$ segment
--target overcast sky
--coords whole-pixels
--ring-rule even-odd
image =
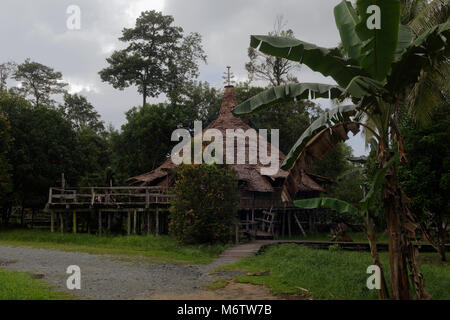
[[[283,15],[288,27],[293,30],[297,38],[325,47],[335,47],[339,41],[339,35],[334,23],[333,8],[341,0],[129,0],[0,0],[1,39],[0,62],[13,61],[21,63],[27,58],[49,66],[63,73],[65,79],[70,85],[70,92],[85,95],[96,108],[105,122],[119,129],[125,120],[124,112],[134,106],[140,105],[141,99],[134,87],[122,91],[113,89],[110,85],[101,81],[97,73],[106,66],[106,58],[116,49],[123,48],[123,44],[118,41],[123,28],[134,26],[135,21],[142,11],[154,9],[174,16],[176,25],[183,27],[185,32],[199,32],[203,38],[203,45],[208,57],[208,65],[201,65],[199,80],[208,81],[212,86],[221,87],[223,82],[222,77],[227,65],[232,66],[232,70],[238,80],[247,80],[247,73],[244,66],[248,60],[247,53],[250,34],[266,34],[272,30],[277,15]],[[69,5],[77,5],[81,10],[81,30],[68,30],[66,23],[69,16],[66,12]],[[300,81],[333,83],[332,79],[324,77],[303,67],[298,77]],[[349,142],[357,156],[366,153],[361,137],[354,137]],[[328,101],[320,100],[321,107],[329,107]]]

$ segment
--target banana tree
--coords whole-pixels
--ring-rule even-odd
[[[350,130],[355,134],[361,130],[369,137],[377,139],[380,168],[384,168],[394,155],[394,145],[398,148],[401,160],[406,161],[404,146],[397,124],[400,108],[409,106],[409,111],[418,117],[427,116],[416,105],[408,103],[409,90],[415,87],[423,73],[431,70],[449,58],[450,21],[430,28],[415,38],[409,27],[400,23],[400,0],[356,0],[356,10],[349,1],[343,1],[333,9],[345,56],[339,48],[326,49],[297,39],[252,35],[250,46],[266,54],[291,60],[307,65],[312,70],[333,78],[338,85],[334,87],[318,84],[299,84],[276,87],[261,93],[237,106],[232,112],[238,117],[256,112],[285,100],[309,97],[350,98],[354,105],[342,106],[324,113],[304,132],[288,154],[281,168],[291,171],[283,187],[283,200],[292,202],[299,189],[298,180],[311,162],[321,157],[338,142],[347,140]],[[428,297],[423,285],[423,277],[418,269],[412,241],[415,236],[416,225],[406,206],[407,200],[398,182],[395,163],[386,171],[382,189],[382,198],[389,237],[389,249],[391,296],[395,299],[410,299],[410,289],[408,266],[416,294],[419,299]],[[374,5],[378,7],[380,15],[374,17],[369,9]],[[379,19],[380,29],[369,25],[369,20]]]
[[[363,222],[364,231],[369,242],[370,250],[374,265],[376,265],[380,268],[381,286],[378,292],[379,299],[389,299],[389,293],[387,287],[382,264],[379,258],[377,247],[377,242],[376,229],[373,217],[373,210],[376,205],[376,199],[380,194],[385,178],[385,174],[389,169],[398,159],[398,153],[397,156],[392,158],[387,164],[376,173],[370,184],[366,181],[361,186],[365,191],[367,186],[370,188],[367,194],[364,190],[364,198],[359,202],[358,207],[345,201],[332,198],[322,197],[309,199],[297,200],[293,202],[295,206],[304,209],[311,209],[328,208],[342,214],[349,213],[360,216]],[[348,171],[342,175],[337,179],[344,180],[352,176],[356,173],[362,174],[365,178],[368,175],[365,168],[355,168],[352,170]],[[361,157],[350,160],[360,163],[366,163],[366,158]]]

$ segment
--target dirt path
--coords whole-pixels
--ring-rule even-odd
[[[132,262],[118,261],[117,256],[107,255],[94,255],[86,253],[19,247],[0,246],[1,267],[11,270],[22,271],[35,274],[44,279],[52,285],[77,296],[82,299],[98,299],[102,300],[119,299],[233,299],[277,299],[284,298],[271,295],[268,289],[245,284],[229,283],[224,289],[214,290],[205,290],[204,287],[219,278],[233,277],[240,272],[222,272],[218,274],[210,274],[210,271],[220,266],[230,264],[256,253],[268,241],[256,241],[251,243],[232,247],[227,250],[218,258],[208,265],[187,265],[153,264],[142,262]],[[69,265],[78,265],[81,270],[82,290],[69,291],[66,287],[67,276],[66,271]]]

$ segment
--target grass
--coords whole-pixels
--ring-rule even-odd
[[[222,253],[226,246],[222,245],[205,245],[187,246],[179,244],[176,240],[168,236],[157,236],[153,235],[145,236],[106,236],[100,237],[88,234],[52,233],[44,231],[31,230],[16,230],[0,232],[0,245],[19,246],[25,246],[37,248],[43,248],[90,253],[95,254],[105,254],[122,255],[122,259],[146,259],[152,262],[157,263],[192,264],[207,264]]]
[[[204,287],[211,290],[216,290],[221,289],[227,286],[228,282],[232,279],[230,278],[223,278],[215,280],[213,283],[212,283]]]
[[[293,244],[280,245],[268,247],[264,253],[221,268],[223,270],[240,270],[251,273],[256,273],[266,271],[271,271],[271,273],[263,276],[238,276],[234,281],[268,286],[273,294],[305,294],[315,299],[336,299],[363,300],[377,299],[377,292],[366,288],[366,281],[369,276],[366,272],[368,266],[372,264],[370,254],[366,252],[332,251],[313,249]],[[424,275],[426,289],[431,295],[433,299],[444,300],[450,299],[450,263],[440,262],[437,254],[420,254],[421,271]],[[388,253],[381,253],[381,257],[386,274],[388,275]]]
[[[60,300],[73,299],[69,295],[64,292],[55,289],[47,285],[44,281],[35,279],[29,274],[20,272],[4,270],[0,268],[0,300]]]

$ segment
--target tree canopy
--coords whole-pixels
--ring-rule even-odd
[[[115,88],[122,90],[134,84],[143,98],[143,107],[147,102],[147,97],[156,97],[163,93],[174,98],[176,89],[185,82],[198,76],[198,60],[207,61],[201,45],[201,36],[197,33],[192,33],[184,36],[182,28],[173,25],[174,17],[154,11],[144,11],[138,18],[134,28],[125,28],[122,32],[122,36],[119,40],[128,44],[127,48],[115,51],[107,60],[109,66],[99,72],[103,81],[108,82]]]
[[[14,79],[20,82],[21,86],[16,88],[16,92],[20,95],[26,98],[31,96],[34,106],[44,105],[49,107],[54,105],[54,100],[51,99],[51,95],[64,93],[66,92],[65,87],[68,85],[62,81],[62,73],[54,71],[54,69],[39,63],[31,61],[28,59],[23,63],[18,65],[14,75]]]

